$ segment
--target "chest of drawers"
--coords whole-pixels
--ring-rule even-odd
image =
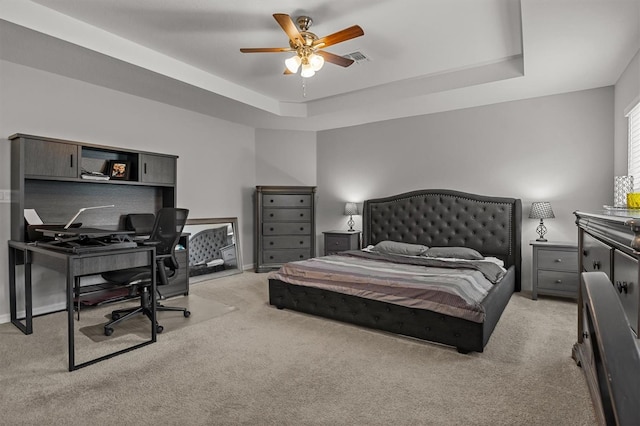
[[[533,248],[532,283],[532,299],[536,300],[538,295],[548,295],[578,299],[578,294],[579,277],[578,270],[578,259],[577,246],[571,243],[530,241]]]
[[[277,269],[283,264],[292,261],[308,259],[315,256],[315,187],[295,186],[257,186],[255,198],[256,211],[255,218],[255,248],[254,257],[256,265],[255,272],[264,272]]]

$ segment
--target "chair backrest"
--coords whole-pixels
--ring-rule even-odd
[[[150,235],[153,229],[155,221],[155,215],[152,213],[137,213],[135,214],[127,214],[125,222],[125,229],[134,231],[138,235]]]
[[[189,210],[180,208],[162,208],[157,212],[155,222],[149,238],[147,241],[156,243],[156,255],[169,255],[173,258],[174,250],[178,242],[186,222]]]

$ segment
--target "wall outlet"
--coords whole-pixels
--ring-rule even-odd
[[[9,190],[0,190],[0,203],[10,203],[11,201],[11,191]]]

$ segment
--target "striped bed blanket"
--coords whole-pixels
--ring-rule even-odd
[[[408,307],[428,310],[480,323],[484,322],[485,312],[481,303],[491,289],[505,274],[505,269],[491,261],[478,261],[456,260],[410,256],[384,255],[363,251],[350,251],[332,255],[288,263],[269,275],[269,279],[277,279],[290,284],[312,287]]]

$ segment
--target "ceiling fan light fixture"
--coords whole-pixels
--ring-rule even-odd
[[[307,78],[311,77],[315,75],[315,72],[311,64],[307,63],[302,63],[301,77]]]
[[[325,62],[323,57],[319,55],[315,54],[311,54],[309,57],[309,63],[314,71],[318,71],[323,67],[324,63]]]
[[[288,70],[292,73],[296,73],[302,62],[301,58],[297,55],[296,55],[292,57],[291,57],[286,60],[285,61],[285,65]]]

